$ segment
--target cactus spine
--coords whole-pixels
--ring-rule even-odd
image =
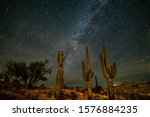
[[[82,68],[83,78],[86,82],[86,86],[88,94],[88,99],[92,99],[92,79],[94,74],[90,68],[89,57],[88,51],[88,47],[86,47],[86,65],[83,60],[82,62]]]
[[[113,80],[113,79],[116,75],[116,63],[114,63],[111,65],[109,65],[109,64],[107,53],[106,48],[103,44],[103,54],[100,54],[100,58],[102,67],[102,70],[103,74],[107,81],[108,93],[108,99],[115,99],[114,95]]]
[[[57,56],[58,66],[56,78],[55,94],[55,96],[56,99],[61,99],[61,96],[63,84],[64,81],[63,76],[64,70],[63,72],[64,67],[62,66],[64,66],[65,56],[63,51],[58,51]]]

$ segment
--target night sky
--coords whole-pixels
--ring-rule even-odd
[[[52,67],[52,74],[48,77],[49,81],[45,83],[51,86],[55,84],[56,73],[57,69],[57,60],[56,58],[58,50],[63,50],[66,56],[66,60],[64,66],[64,74],[65,84],[69,86],[82,86],[86,83],[82,79],[82,68],[81,64],[82,60],[85,60],[85,46],[89,46],[89,51],[91,67],[95,74],[98,76],[100,85],[104,84],[105,80],[102,75],[99,54],[102,53],[102,46],[104,43],[107,47],[110,63],[116,62],[117,66],[117,75],[114,81],[116,84],[125,81],[145,82],[150,81],[150,0],[0,0],[0,69],[1,71],[5,69],[5,65],[9,60],[30,62],[33,61],[37,61],[46,59],[50,60],[49,67]]]

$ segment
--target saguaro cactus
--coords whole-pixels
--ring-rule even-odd
[[[99,86],[97,76],[95,76],[95,87],[96,91],[100,91],[102,88],[103,87]]]
[[[113,79],[116,75],[116,63],[114,63],[111,65],[109,65],[109,63],[107,53],[106,48],[103,44],[103,54],[100,54],[100,58],[102,67],[102,70],[103,74],[107,81],[108,93],[108,99],[114,99],[115,98],[114,95],[113,80]]]
[[[94,74],[90,68],[89,60],[88,47],[86,47],[86,65],[83,60],[82,62],[82,68],[83,78],[86,82],[86,86],[88,94],[88,99],[92,99],[92,79]]]
[[[98,83],[97,76],[95,76],[95,81],[96,89],[100,88],[99,87]]]
[[[63,76],[64,70],[63,72],[64,67],[62,66],[64,66],[65,56],[63,51],[58,51],[57,55],[58,54],[57,56],[58,66],[56,78],[55,94],[55,96],[56,99],[61,99],[61,95],[63,84],[64,78],[63,80]]]

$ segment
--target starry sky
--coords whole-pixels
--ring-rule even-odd
[[[48,82],[45,83],[49,85],[54,85],[56,76],[57,66],[57,60],[56,58],[58,50],[63,50],[66,56],[66,60],[64,64],[64,74],[65,84],[69,86],[82,86],[86,83],[82,79],[82,68],[81,64],[82,60],[85,60],[85,46],[88,46],[90,58],[91,67],[98,79],[101,86],[106,82],[102,75],[99,54],[102,53],[102,46],[104,43],[107,47],[110,63],[116,62],[117,66],[117,75],[114,81],[115,84],[125,81],[144,82],[150,81],[150,10],[150,0],[1,0],[0,3],[0,70],[5,69],[5,65],[9,60],[30,62],[33,61],[37,61],[46,59],[50,60],[49,67],[52,67],[52,74],[48,78]]]

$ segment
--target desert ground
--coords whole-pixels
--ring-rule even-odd
[[[28,89],[22,85],[12,82],[7,83],[2,81],[0,83],[0,99],[3,100],[55,100],[55,89],[44,86],[34,87],[30,89]],[[118,100],[149,100],[150,98],[150,82],[144,83],[125,82],[124,82],[119,85],[115,86],[114,85],[115,99]],[[62,90],[61,100],[87,100],[87,92],[85,88],[79,87],[64,87]],[[97,90],[93,88],[93,93],[92,100],[107,100],[107,88],[97,89],[99,90]]]

